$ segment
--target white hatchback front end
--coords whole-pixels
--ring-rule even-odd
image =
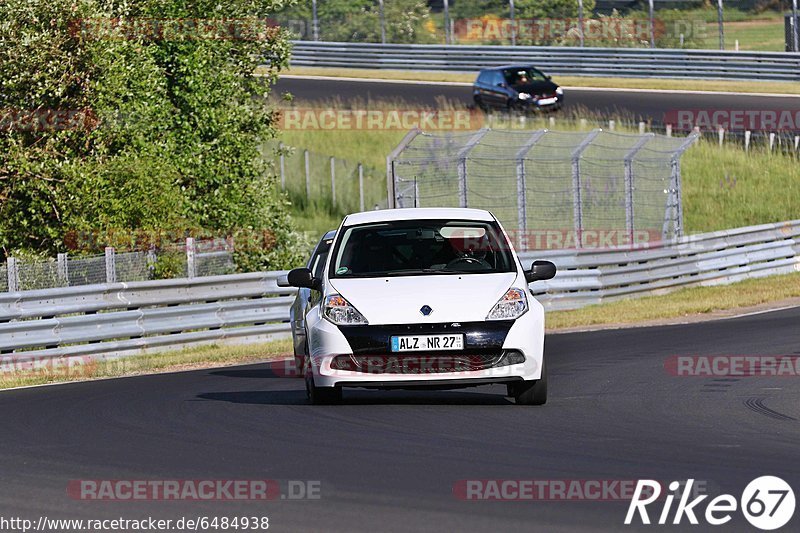
[[[543,352],[544,309],[528,292],[528,281],[551,278],[556,272],[553,263],[536,262],[530,270],[524,270],[499,222],[486,210],[421,208],[375,211],[347,216],[337,232],[322,279],[314,278],[307,269],[296,269],[288,275],[292,285],[314,288],[306,319],[309,354],[304,372],[310,399],[315,403],[331,403],[340,399],[342,387],[389,388],[453,388],[491,384],[507,384],[509,394],[523,404],[543,404],[546,400],[546,371]]]

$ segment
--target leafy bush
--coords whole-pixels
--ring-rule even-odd
[[[231,235],[242,228],[275,234],[271,248],[242,258],[247,268],[281,268],[297,262],[299,236],[292,230],[285,199],[257,148],[275,134],[273,114],[262,104],[270,85],[287,62],[290,48],[285,33],[262,20],[290,3],[282,0],[229,0],[223,4],[214,1],[144,0],[113,2],[102,0],[6,0],[0,4],[0,168],[0,245],[6,253],[24,251],[50,255],[65,250],[65,236],[90,231],[102,234],[154,230],[175,234],[194,227],[208,234]],[[140,30],[142,21],[162,20],[163,35]],[[193,19],[211,20],[214,31],[201,34],[202,25],[192,26]],[[90,244],[77,242],[78,252],[91,252],[104,243],[97,241]],[[266,79],[253,76],[255,67],[267,59]]]

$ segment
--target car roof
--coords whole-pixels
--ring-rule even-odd
[[[375,210],[347,215],[343,222],[343,226],[349,226],[370,223],[403,220],[462,220],[491,221],[495,220],[492,214],[486,210],[465,208],[401,208],[395,209]]]
[[[486,68],[481,70],[481,72],[488,71],[496,71],[509,69],[520,68],[534,68],[539,69],[533,65],[529,64],[509,64],[511,65],[506,65]]]

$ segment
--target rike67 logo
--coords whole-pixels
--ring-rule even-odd
[[[653,517],[657,524],[680,524],[685,517],[692,526],[699,524],[698,515],[711,525],[724,525],[731,521],[738,508],[750,524],[761,530],[775,530],[787,524],[794,514],[796,501],[794,493],[790,485],[780,478],[772,476],[762,476],[751,481],[744,490],[739,501],[731,494],[721,494],[706,502],[704,513],[701,504],[710,496],[701,494],[690,501],[694,479],[689,479],[685,484],[685,490],[682,483],[674,481],[668,485],[669,492],[663,498],[661,484],[653,480],[639,480],[627,512],[624,523],[630,525],[636,522],[636,518],[646,525],[652,524],[648,511],[648,506],[658,501],[650,510],[655,512],[663,500],[660,513]],[[676,507],[672,508],[676,495],[679,500]]]

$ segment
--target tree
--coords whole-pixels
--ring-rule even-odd
[[[229,0],[223,5],[209,0],[188,3],[177,0],[5,0],[0,8],[0,148],[0,244],[6,253],[20,251],[51,254],[65,250],[65,237],[80,232],[131,232],[150,230],[172,235],[188,232],[229,235],[238,232],[274,235],[269,247],[253,249],[239,260],[248,268],[278,268],[297,260],[297,236],[291,229],[285,201],[258,150],[263,142],[274,135],[273,116],[263,101],[281,68],[287,64],[290,46],[283,32],[265,22],[265,16],[288,3],[281,0]],[[103,239],[91,243],[71,242],[80,251],[93,252]],[[255,67],[267,61],[265,79],[254,76]]]

